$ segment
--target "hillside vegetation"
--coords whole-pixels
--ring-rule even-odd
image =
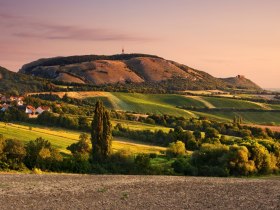
[[[5,93],[9,92],[14,93],[21,93],[39,91],[45,91],[49,89],[47,81],[41,78],[38,78],[23,74],[19,73],[12,72],[0,66],[0,93]]]
[[[225,82],[230,85],[232,85],[232,87],[244,89],[258,89],[260,90],[261,88],[253,82],[250,80],[244,77],[245,76],[238,75],[237,77],[223,78],[221,79]]]
[[[280,118],[279,105],[273,105],[248,101],[244,100],[229,98],[198,96],[191,96],[172,94],[150,94],[130,93],[110,92],[88,91],[83,92],[67,92],[67,96],[81,100],[90,101],[92,104],[99,100],[103,101],[104,105],[108,108],[114,110],[119,110],[133,112],[140,114],[144,114],[149,113],[149,114],[170,115],[187,118],[204,116],[212,119],[226,121],[232,121],[235,116],[241,116],[244,123],[267,124],[275,123],[276,124],[280,124]],[[57,95],[62,98],[66,93],[66,92],[63,92],[56,92]],[[186,109],[182,109],[182,107],[186,107]]]

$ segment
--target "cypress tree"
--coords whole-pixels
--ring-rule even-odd
[[[96,160],[100,161],[104,160],[110,155],[111,151],[111,128],[110,117],[109,113],[104,107],[102,102],[98,101],[95,106],[94,115],[91,127],[92,127],[91,132],[92,152],[93,159]]]

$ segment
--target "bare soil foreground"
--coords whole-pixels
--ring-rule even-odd
[[[54,174],[40,175],[6,174],[0,174],[0,209],[108,209],[247,209],[280,209],[280,178],[238,179],[240,178],[212,178],[190,177],[144,176],[76,175],[63,175]]]

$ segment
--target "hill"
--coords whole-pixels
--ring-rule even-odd
[[[227,83],[229,87],[231,87],[243,89],[250,89],[261,90],[261,87],[256,84],[250,80],[241,75],[239,75],[235,77],[225,78],[220,79]]]
[[[230,80],[216,78],[205,72],[197,70],[187,66],[152,55],[138,54],[121,54],[119,55],[106,56],[92,55],[76,56],[64,57],[60,57],[41,59],[24,65],[19,71],[21,73],[40,77],[63,83],[73,83],[94,85],[96,86],[109,85],[132,85],[134,87],[143,88],[148,87],[152,88],[177,91],[175,90],[198,89],[224,89],[228,87],[235,88],[240,87],[247,89],[259,89],[259,87],[251,85],[247,85],[247,82],[233,84]]]
[[[6,93],[8,92],[13,94],[15,93],[19,93],[19,94],[27,92],[36,91],[45,91],[49,89],[48,86],[49,82],[44,79],[30,76],[31,75],[27,75],[10,71],[0,66],[0,93]]]

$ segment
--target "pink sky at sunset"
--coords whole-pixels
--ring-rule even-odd
[[[127,53],[139,53],[154,54],[164,58],[176,61],[207,72],[217,77],[227,77],[242,74],[265,88],[280,88],[280,1],[274,0],[263,1],[259,0],[230,0],[226,1],[218,0],[160,0],[156,1],[146,0],[137,1],[131,0],[85,0],[81,1],[67,0],[50,0],[46,1],[30,0],[0,0],[0,66],[16,71],[24,64],[40,58],[60,56],[92,54],[116,54],[121,52],[122,45]]]

